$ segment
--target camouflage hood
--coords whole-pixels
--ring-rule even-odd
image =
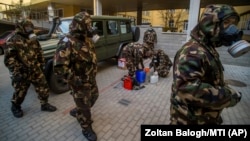
[[[33,32],[34,26],[30,19],[22,19],[18,21],[17,21],[15,26],[16,28],[16,33],[20,34],[24,36],[27,36],[29,34],[28,31],[25,30],[25,27],[31,27],[32,28],[32,32]]]
[[[73,19],[72,22],[69,27],[70,34],[75,37],[78,37],[83,36],[88,34],[88,31],[90,31],[92,27],[91,26],[91,20],[90,15],[86,12],[80,12],[76,14]]]
[[[200,18],[199,22],[194,28],[191,32],[191,37],[200,43],[206,46],[218,47],[221,46],[219,34],[220,33],[222,29],[221,27],[223,20],[229,17],[233,16],[237,17],[237,18],[239,22],[239,16],[233,7],[229,5],[219,4],[215,5],[208,5],[204,10]]]

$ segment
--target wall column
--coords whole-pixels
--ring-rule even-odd
[[[137,0],[137,25],[141,25],[142,23],[142,0]]]
[[[100,0],[93,0],[94,4],[93,4],[94,6],[93,10],[94,8],[94,15],[102,15],[102,4]]]
[[[199,17],[200,5],[200,0],[190,0],[189,12],[188,25],[187,32],[187,36],[186,40],[187,42],[190,38],[190,34],[191,30],[195,27],[198,22]]]
[[[54,5],[55,4],[51,3],[49,4],[47,10],[48,8],[48,14],[49,22],[52,22],[53,20],[54,15],[55,17],[54,9]]]

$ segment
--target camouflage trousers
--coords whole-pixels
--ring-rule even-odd
[[[13,97],[12,98],[12,102],[17,105],[21,105],[22,104],[24,100],[28,90],[32,83],[35,88],[35,90],[37,94],[41,104],[47,103],[48,101],[49,93],[49,89],[45,76],[42,72],[37,70],[38,71],[34,71],[30,72],[29,71],[25,72],[18,76],[13,76],[11,77],[12,81],[12,85],[14,89]]]
[[[74,99],[76,106],[77,112],[76,117],[80,125],[83,129],[86,128],[92,124],[91,113],[91,108],[95,103],[99,96],[99,93],[97,85],[96,80],[92,78],[92,81],[88,82],[85,82],[80,85],[72,85],[70,86],[71,90],[71,93]]]

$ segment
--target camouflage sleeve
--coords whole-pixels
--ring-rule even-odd
[[[174,89],[176,90],[178,98],[184,103],[191,106],[198,107],[202,107],[215,110],[219,110],[236,104],[235,101],[232,96],[235,92],[230,88],[227,86],[218,86],[216,87],[209,83],[209,81],[204,81],[205,78],[208,78],[212,76],[205,76],[206,67],[208,67],[206,61],[205,55],[188,53],[183,53],[183,52],[175,59],[174,68]],[[216,80],[211,80],[214,81]]]
[[[12,43],[8,43],[7,45],[7,49],[5,50],[4,57],[4,62],[5,66],[9,69],[10,73],[15,76],[21,74],[20,70],[22,66],[21,62],[18,59],[18,51],[15,46],[16,45]]]
[[[157,38],[157,35],[155,31],[154,30],[154,35],[155,43],[159,42],[158,41]]]
[[[38,40],[37,42],[38,46],[37,50],[37,54],[39,63],[43,64],[41,65],[44,66],[45,66],[45,60],[43,55],[43,51],[41,46]]]
[[[69,43],[59,43],[53,59],[53,70],[56,75],[64,75],[69,73],[70,61],[70,57],[71,53],[70,48],[71,44]]]
[[[172,61],[166,53],[165,56],[165,57],[168,63],[168,66],[171,67],[172,67],[173,64]]]

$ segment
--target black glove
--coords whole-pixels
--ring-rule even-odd
[[[21,74],[18,74],[11,76],[11,79],[16,82],[21,82],[21,81],[23,78]]]
[[[41,72],[45,72],[45,65],[40,65],[40,69],[43,71]]]
[[[240,101],[242,96],[241,92],[237,92],[233,94],[232,94],[230,103],[229,107],[233,107],[234,106]]]
[[[237,103],[238,102],[241,100],[242,94],[241,92],[236,92],[236,93],[232,95],[232,98],[236,99]]]

